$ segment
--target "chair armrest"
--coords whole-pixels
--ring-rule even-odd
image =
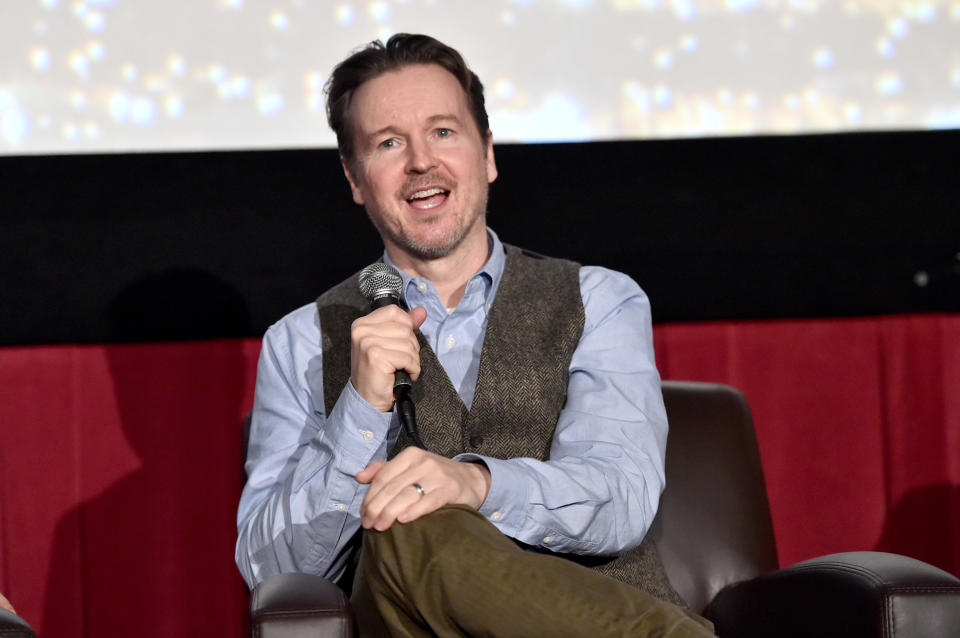
[[[718,635],[745,638],[775,635],[856,638],[862,637],[933,638],[955,636],[960,623],[960,580],[946,572],[920,561],[899,555],[876,552],[852,552],[819,557],[746,581],[733,584],[720,591],[704,612],[714,622]]]
[[[26,621],[14,613],[10,612],[5,609],[0,609],[0,635],[4,638],[35,638],[35,633]]]
[[[261,583],[254,589],[251,600],[251,634],[256,638],[296,638],[300,636],[314,638],[328,637],[353,638],[355,630],[354,616],[347,597],[339,587],[323,577],[300,573],[277,574]]]

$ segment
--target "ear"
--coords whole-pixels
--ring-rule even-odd
[[[488,183],[492,183],[497,178],[498,174],[494,156],[492,131],[488,130],[486,136],[486,170]]]
[[[346,178],[350,186],[354,202],[359,205],[364,205],[364,201],[362,193],[357,181],[352,174],[351,170],[346,160],[341,157],[341,164]]]

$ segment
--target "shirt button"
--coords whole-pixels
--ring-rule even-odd
[[[341,512],[346,510],[346,505],[342,503],[337,503],[336,505],[336,509]]]
[[[553,542],[553,540],[554,540],[552,536],[547,536],[542,539],[542,543],[545,544],[549,544]]]
[[[422,294],[426,293],[428,287],[426,283],[422,281],[416,284],[416,288],[418,292]]]
[[[476,435],[469,438],[469,444],[474,448],[478,448],[483,444],[484,440],[483,436]]]
[[[374,434],[372,431],[368,430],[360,430],[360,433],[364,440],[369,441],[370,441],[374,438]]]
[[[456,341],[452,335],[451,335],[446,338],[445,343],[447,347],[447,348],[451,348],[455,345]]]
[[[502,513],[500,511],[496,511],[490,515],[490,519],[494,522],[496,522],[500,521],[502,517]]]

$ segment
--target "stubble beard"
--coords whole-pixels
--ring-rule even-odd
[[[401,248],[410,255],[421,260],[435,260],[448,256],[458,248],[470,234],[478,223],[485,218],[488,190],[484,189],[481,200],[470,213],[468,218],[458,218],[454,227],[447,236],[429,243],[417,240],[411,233],[405,232],[403,228],[390,228],[385,224],[378,224],[374,216],[367,213],[382,236]],[[433,225],[442,223],[442,218],[431,218],[420,222],[426,225]]]

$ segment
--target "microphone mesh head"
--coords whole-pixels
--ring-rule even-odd
[[[391,296],[398,299],[402,298],[402,278],[396,270],[387,264],[378,262],[370,265],[361,270],[358,276],[359,289],[362,295],[369,301],[385,296]]]

